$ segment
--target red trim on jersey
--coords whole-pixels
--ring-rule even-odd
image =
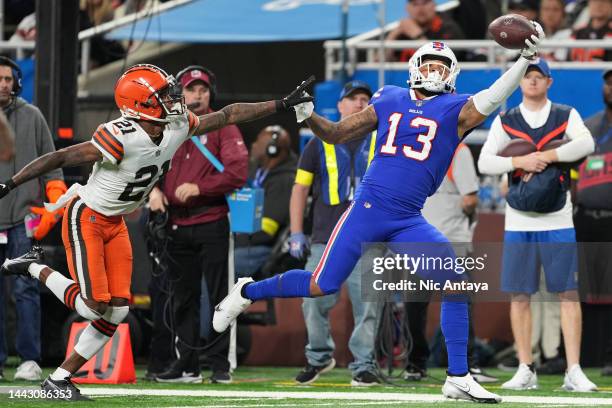
[[[113,135],[104,127],[103,126],[100,130],[104,139],[111,145],[123,156],[124,152],[123,144]]]
[[[502,124],[503,129],[510,134],[533,143],[534,143],[532,138],[527,134],[518,130],[514,129],[509,126],[505,124]]]
[[[568,121],[566,121],[560,126],[547,134],[538,142],[536,146],[538,151],[539,150],[547,143],[552,139],[554,138],[565,131],[568,125]]]
[[[318,264],[313,273],[313,277],[317,283],[320,274],[327,261],[329,253],[334,244],[338,234],[341,228],[348,216],[354,205],[354,202],[352,202],[348,209],[344,213],[340,218],[333,230],[329,240],[326,246],[322,256]]]
[[[106,141],[102,138],[102,134],[100,132],[96,132],[93,137],[94,142],[100,146],[105,151],[113,157],[119,162],[122,160],[122,155],[114,150],[112,146],[108,145]]]

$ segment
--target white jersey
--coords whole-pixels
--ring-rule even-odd
[[[185,115],[170,117],[173,119],[165,127],[160,145],[156,145],[136,121],[125,118],[120,118],[101,125],[97,129],[91,141],[103,154],[103,160],[96,162],[86,185],[78,187],[78,194],[89,208],[107,216],[126,214],[132,212],[142,204],[159,178],[169,170],[172,157],[177,150],[192,134],[199,124],[199,118],[189,110]]]

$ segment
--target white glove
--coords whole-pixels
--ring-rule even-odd
[[[540,24],[535,21],[531,21],[533,24],[538,34],[539,35],[532,35],[530,39],[526,39],[525,42],[526,47],[521,50],[521,56],[527,59],[533,59],[537,54],[538,49],[538,44],[545,38],[545,34]]]
[[[314,104],[311,102],[303,102],[299,104],[292,107],[295,110],[296,114],[296,119],[298,123],[300,123],[309,118],[310,118],[314,110]]]

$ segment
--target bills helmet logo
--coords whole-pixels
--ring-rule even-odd
[[[432,46],[435,50],[440,51],[441,51],[445,48],[445,44],[441,42],[435,41],[433,43],[432,41]]]

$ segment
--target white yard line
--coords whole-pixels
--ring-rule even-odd
[[[441,395],[430,394],[396,393],[354,392],[301,392],[279,391],[252,391],[230,390],[185,390],[163,389],[136,389],[84,387],[80,390],[85,394],[93,396],[97,395],[128,396],[132,395],[143,396],[209,397],[226,398],[253,398],[298,399],[335,400],[384,401],[420,402],[443,402],[447,400]],[[608,398],[529,396],[503,396],[503,401],[508,402],[550,405],[548,404],[603,406],[612,406],[612,398]]]

